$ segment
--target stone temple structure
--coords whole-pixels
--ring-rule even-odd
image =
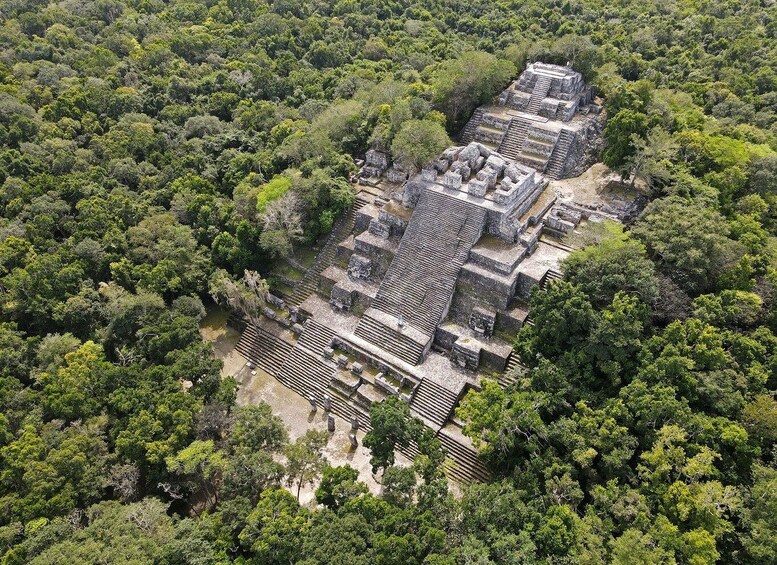
[[[276,307],[260,325],[247,325],[237,348],[246,358],[310,400],[367,429],[370,403],[398,394],[408,402],[412,412],[434,430],[450,455],[450,476],[463,481],[486,478],[487,473],[455,418],[455,407],[469,388],[479,388],[482,376],[496,376],[501,384],[508,385],[517,362],[510,341],[524,323],[530,323],[526,306],[531,288],[559,277],[558,264],[571,250],[557,238],[597,212],[557,203],[557,194],[548,188],[549,179],[569,175],[583,167],[600,126],[591,88],[570,68],[534,63],[499,97],[496,105],[478,109],[464,130],[461,145],[447,149],[439,158],[405,181],[402,175],[387,178],[390,164],[383,154],[370,153],[361,178],[365,179],[353,210],[340,219],[301,288],[286,300],[288,317]]]
[[[590,165],[600,138],[600,121],[594,118],[600,113],[600,107],[594,103],[594,88],[586,85],[581,75],[567,67],[532,62],[523,73],[499,96],[497,104],[477,109],[461,135],[462,142],[477,141],[496,149],[500,154],[531,167],[553,179],[577,175]]]

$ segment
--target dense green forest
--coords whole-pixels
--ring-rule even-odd
[[[492,0],[454,1],[174,0],[4,0],[0,5],[0,558],[1,563],[325,564],[777,563],[777,120],[777,4],[769,0]],[[384,495],[369,495],[352,468],[325,466],[315,432],[290,443],[282,423],[267,406],[235,407],[235,381],[220,378],[220,365],[197,330],[207,302],[233,292],[248,301],[276,259],[315,242],[352,203],[353,158],[371,147],[390,149],[409,165],[428,159],[460,129],[476,106],[489,100],[522,70],[527,60],[573,64],[606,100],[605,164],[646,186],[650,203],[632,227],[607,226],[565,263],[565,278],[532,296],[533,325],[523,329],[514,343],[528,369],[509,390],[490,383],[467,397],[458,413],[493,471],[493,482],[471,486],[455,500],[435,466],[436,445],[407,471],[392,465],[391,446],[423,435],[400,405],[377,407],[384,429],[367,442],[383,475]],[[301,507],[292,493],[301,483],[317,485],[317,509]]]

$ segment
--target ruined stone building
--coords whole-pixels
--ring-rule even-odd
[[[468,439],[462,435],[454,411],[461,397],[485,376],[496,376],[504,386],[510,383],[510,369],[518,364],[509,341],[527,320],[527,302],[531,288],[559,277],[559,263],[571,249],[556,239],[594,212],[558,202],[557,194],[548,188],[549,179],[573,175],[591,165],[591,148],[601,130],[593,90],[569,67],[533,63],[499,97],[495,105],[477,109],[461,135],[461,145],[450,148],[426,168],[401,183],[385,178],[390,166],[388,158],[373,151],[368,157],[363,178],[384,179],[364,188],[353,211],[340,220],[307,287],[315,293],[297,292],[290,298],[290,320],[274,314],[275,322],[247,328],[237,348],[249,359],[298,392],[367,427],[370,403],[398,394],[408,401],[412,413],[434,429],[451,456],[450,475],[460,480],[484,479],[487,474]]]

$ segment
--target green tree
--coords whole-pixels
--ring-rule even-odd
[[[644,243],[650,256],[656,260],[659,268],[690,294],[694,295],[714,288],[726,270],[731,269],[741,256],[738,245],[728,238],[729,229],[723,218],[715,211],[677,197],[670,197],[651,202],[632,229],[632,235]]]
[[[300,507],[294,496],[281,489],[269,489],[263,492],[257,505],[247,517],[245,528],[238,534],[241,545],[252,553],[259,562],[278,565],[296,562],[301,554],[302,534],[309,526],[310,514],[306,509]]]
[[[391,147],[391,152],[395,160],[411,171],[418,171],[443,152],[451,143],[444,129],[439,123],[428,120],[408,120],[402,126],[394,138]]]
[[[476,106],[486,103],[501,90],[516,73],[516,67],[508,61],[498,59],[493,55],[480,51],[468,51],[455,60],[446,62],[438,68],[434,75],[432,86],[435,105],[448,117],[450,126],[457,128]]]
[[[367,492],[367,488],[365,484],[358,481],[359,472],[348,464],[336,467],[328,466],[324,468],[322,476],[321,482],[315,493],[316,499],[318,502],[335,511],[350,499],[361,495]]]
[[[327,464],[327,460],[323,453],[323,449],[329,441],[329,434],[325,431],[308,430],[305,434],[297,439],[294,443],[287,446],[284,451],[287,460],[286,467],[287,484],[292,487],[296,482],[297,488],[296,496],[298,501],[301,489],[304,485],[312,484],[321,474]]]
[[[397,396],[390,396],[379,403],[373,403],[370,409],[370,421],[372,429],[366,433],[362,444],[372,452],[370,462],[373,474],[377,473],[379,469],[385,469],[393,465],[395,461],[395,448],[400,447],[407,447],[416,436],[419,429],[423,425],[418,419],[411,417],[408,404]]]
[[[650,305],[658,298],[658,283],[653,262],[647,258],[645,247],[638,241],[627,238],[610,237],[602,241],[597,245],[593,245],[572,253],[566,258],[563,264],[565,279],[581,288],[589,297],[592,303],[598,307],[606,306],[612,301],[618,291],[622,291],[635,294],[644,303]]]

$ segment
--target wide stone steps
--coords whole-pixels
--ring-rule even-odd
[[[499,153],[511,159],[516,159],[528,135],[529,121],[524,118],[513,118],[501,143],[498,149]]]
[[[335,369],[334,365],[328,363],[299,347],[295,347],[291,351],[280,369],[274,373],[277,379],[283,384],[305,397],[313,396],[320,407],[333,376]]]
[[[466,260],[470,249],[481,235],[485,221],[485,212],[482,208],[427,190],[417,205],[393,260],[372,303],[372,308],[401,319],[431,339],[450,302],[459,271]],[[392,329],[369,321],[369,317],[363,317],[355,334],[381,347],[390,345],[397,356],[405,360],[423,352],[426,344],[408,343],[402,334],[389,335]]]
[[[380,321],[373,318],[366,313],[362,318],[355,331],[355,335],[375,345],[397,357],[408,364],[417,365],[420,361],[425,349],[425,344],[419,343],[407,336],[385,325]]]
[[[477,108],[461,132],[459,138],[459,142],[463,145],[469,144],[470,142],[474,140],[475,134],[478,127],[482,121],[485,111],[483,108]]]
[[[355,223],[356,212],[370,201],[358,195],[351,208],[337,220],[326,242],[311,266],[297,285],[287,301],[293,305],[298,305],[315,292],[320,274],[333,263],[339,243],[347,237],[353,230]]]
[[[254,365],[271,374],[275,373],[285,360],[293,346],[289,343],[259,327],[249,324],[245,328],[235,349]]]
[[[322,355],[325,349],[331,347],[332,340],[336,334],[334,330],[318,322],[311,318],[305,322],[305,328],[299,338],[298,345],[307,349],[311,352],[317,355]]]
[[[410,407],[425,418],[438,426],[442,426],[446,423],[458,400],[458,396],[454,393],[427,378],[422,380],[410,403]]]
[[[558,140],[553,150],[546,169],[546,174],[555,179],[561,178],[568,155],[569,149],[571,145],[571,134],[566,130],[562,129]]]
[[[462,483],[469,483],[475,481],[485,482],[489,480],[490,474],[474,448],[469,445],[466,445],[460,440],[442,430],[438,434],[439,439],[448,452],[453,464],[448,468],[448,475]]]
[[[526,111],[533,114],[537,114],[541,106],[542,101],[547,96],[551,83],[551,78],[544,76],[538,76]]]

